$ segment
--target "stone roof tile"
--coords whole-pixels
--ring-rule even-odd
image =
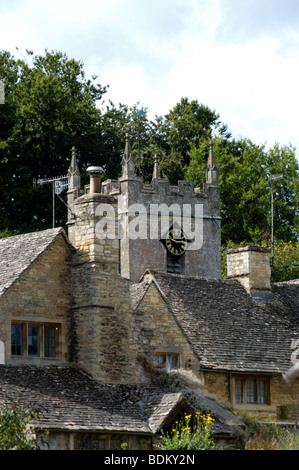
[[[137,384],[119,385],[103,384],[96,381],[81,370],[68,366],[26,366],[0,365],[0,403],[19,403],[34,404],[40,411],[38,425],[39,429],[81,432],[86,431],[95,432],[153,434],[158,433],[163,427],[169,418],[175,418],[181,403],[185,398],[183,392],[174,393],[154,385],[145,385]],[[215,407],[216,416],[215,433],[229,433],[232,419],[229,413],[229,420],[222,409],[216,402],[209,400],[211,410]],[[190,401],[191,408],[198,410],[198,405],[195,409]]]

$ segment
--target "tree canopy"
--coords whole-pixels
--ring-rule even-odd
[[[225,245],[230,241],[237,244],[245,241],[258,244],[264,241],[270,240],[271,228],[271,176],[280,174],[284,177],[274,184],[274,197],[275,235],[278,240],[291,241],[298,241],[299,231],[298,209],[299,205],[298,178],[299,167],[295,154],[295,149],[291,146],[287,147],[276,144],[273,148],[266,150],[264,145],[256,145],[248,139],[232,140],[217,138],[214,142],[214,151],[219,172],[219,183],[221,191],[222,240]],[[190,163],[186,170],[185,175],[187,179],[192,180],[198,185],[205,179],[205,171],[209,145],[209,140],[203,140],[198,147],[193,146],[190,152]]]
[[[1,51],[0,56],[0,77],[5,84],[5,104],[0,106],[0,162],[1,166],[0,181],[1,194],[0,221],[1,228],[16,231],[25,231],[46,228],[51,221],[50,189],[33,188],[33,179],[48,178],[66,174],[71,156],[71,147],[76,146],[83,173],[86,166],[96,164],[108,169],[110,173],[117,173],[117,164],[123,143],[124,137],[119,130],[119,126],[126,116],[127,107],[116,108],[108,103],[105,114],[97,104],[102,101],[107,88],[95,82],[96,78],[86,79],[82,63],[69,58],[63,53],[46,51],[43,56],[33,56],[32,51],[27,51],[27,60],[14,59],[9,52]],[[58,221],[63,221],[64,214],[57,213]]]

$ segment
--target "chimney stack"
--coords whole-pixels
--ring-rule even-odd
[[[228,250],[227,257],[227,274],[228,278],[238,279],[243,285],[253,298],[266,299],[272,299],[272,294],[270,280],[271,273],[270,262],[270,251],[265,248],[253,246],[247,246]]]

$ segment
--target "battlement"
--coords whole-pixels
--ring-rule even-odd
[[[168,180],[160,178],[155,179],[150,183],[144,183],[141,178],[136,177],[130,182],[135,181],[140,193],[155,195],[159,195],[165,197],[165,195],[186,197],[190,196],[198,198],[203,198],[208,197],[204,191],[206,189],[206,185],[204,185],[204,189],[202,192],[200,188],[194,188],[193,182],[186,181],[182,180],[178,181],[178,186],[170,185]],[[111,195],[115,196],[121,194],[121,180],[116,180],[108,179],[102,183],[101,193],[107,195]],[[86,187],[86,192],[88,192],[90,187],[88,184]]]

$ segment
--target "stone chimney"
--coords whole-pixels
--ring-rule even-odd
[[[271,273],[270,262],[270,251],[265,248],[253,246],[247,246],[228,250],[227,257],[227,274],[228,278],[238,279],[243,285],[253,298],[268,299],[272,299],[272,294],[270,280]]]

